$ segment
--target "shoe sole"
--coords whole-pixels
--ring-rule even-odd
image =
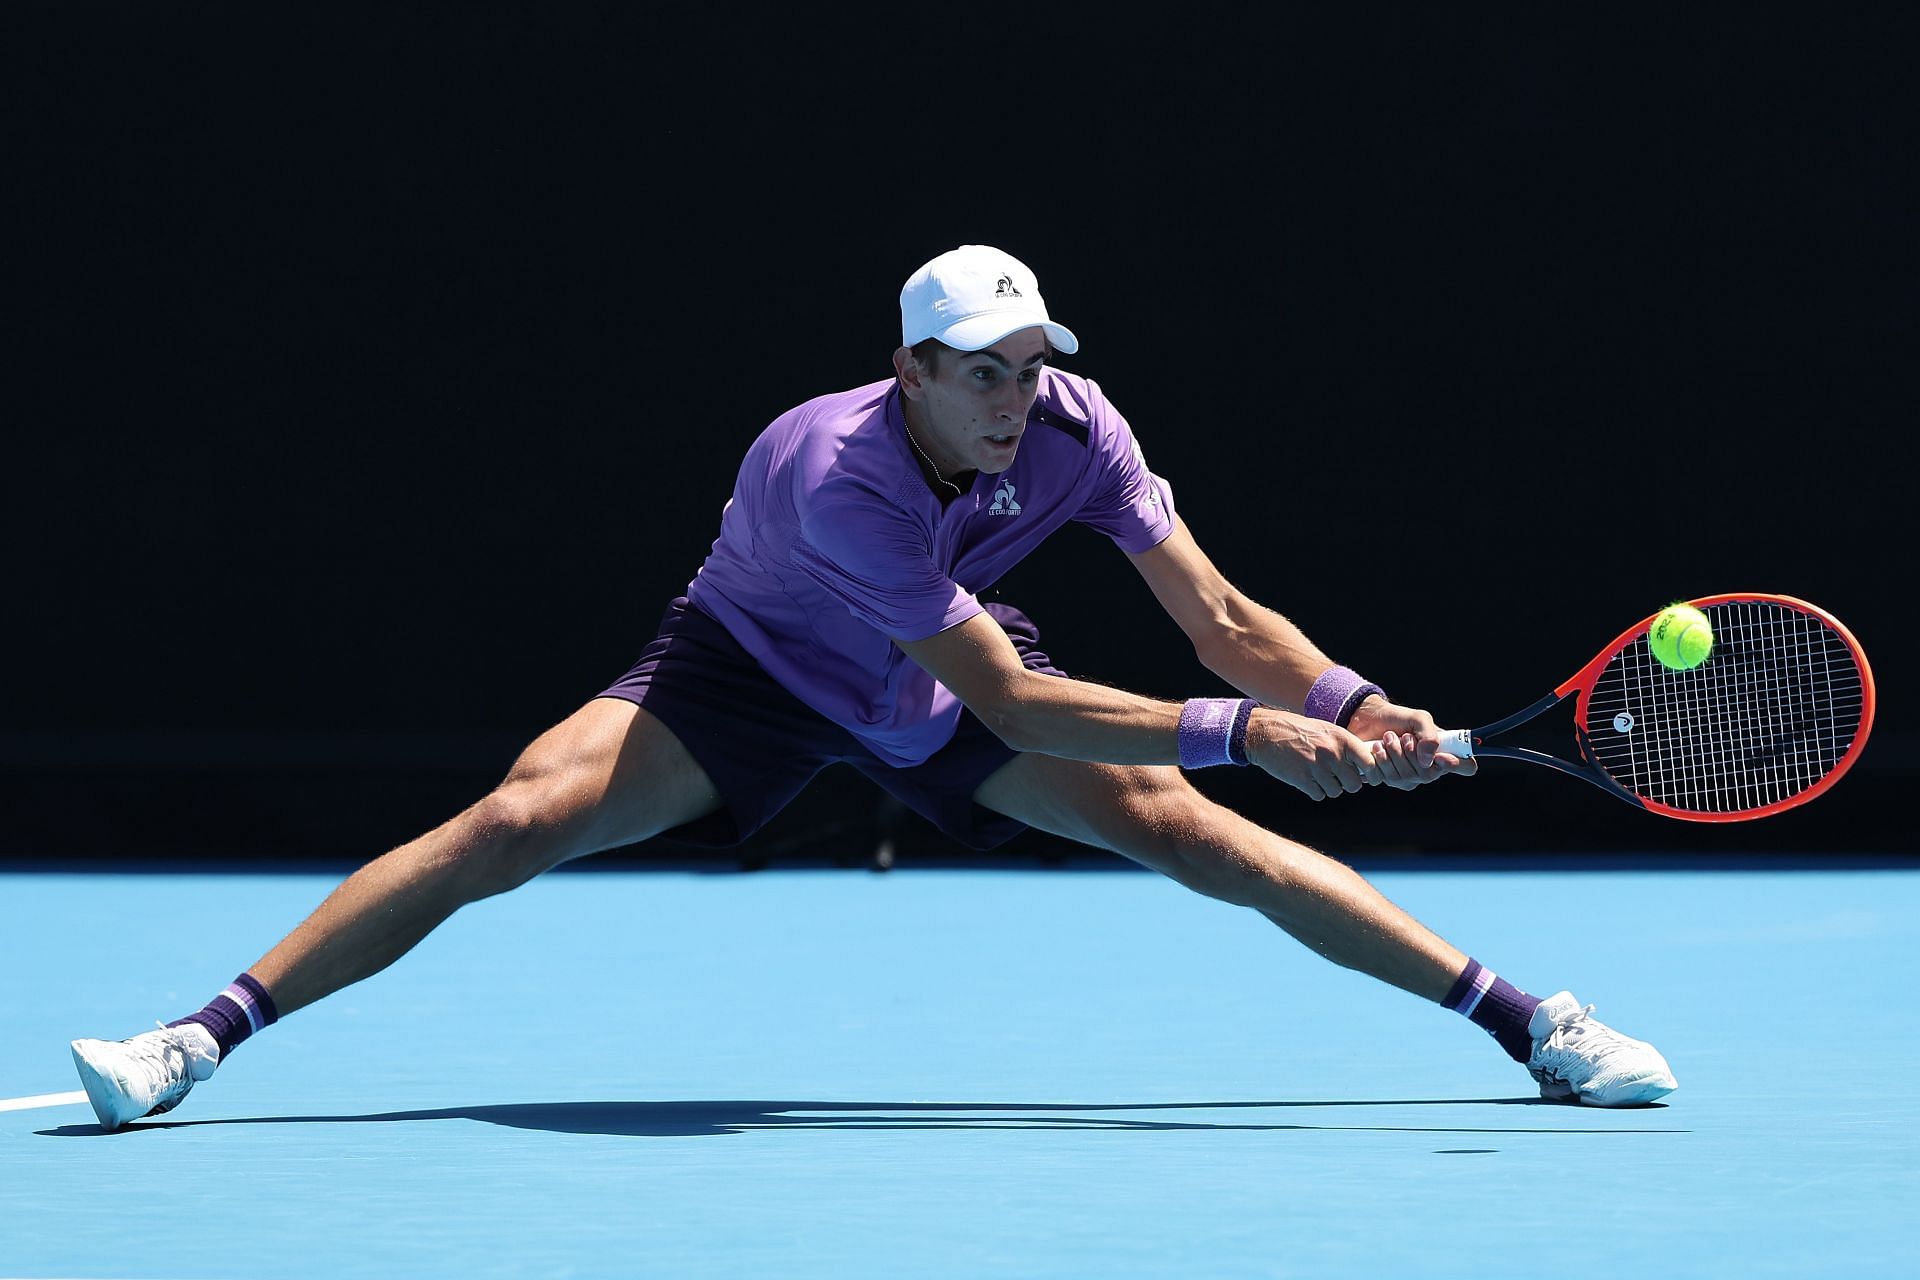
[[[1610,1083],[1604,1100],[1581,1093],[1572,1086],[1562,1083],[1541,1083],[1541,1097],[1551,1100],[1577,1102],[1582,1105],[1605,1108],[1647,1105],[1677,1090],[1677,1084],[1670,1076],[1660,1075]]]

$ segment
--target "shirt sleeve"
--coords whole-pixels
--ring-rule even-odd
[[[1073,519],[1103,532],[1127,553],[1138,553],[1157,545],[1172,533],[1175,520],[1172,487],[1151,472],[1128,422],[1089,381],[1089,447],[1094,450],[1096,474],[1093,491]]]
[[[870,501],[830,500],[807,511],[792,557],[797,567],[844,605],[850,613],[891,638],[912,641],[935,635],[984,610],[975,597],[942,572],[932,558],[929,534],[906,513],[875,495]]]

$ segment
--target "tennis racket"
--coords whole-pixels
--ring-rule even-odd
[[[1781,595],[1751,593],[1708,596],[1688,602],[1706,614],[1716,639],[1705,663],[1686,672],[1669,669],[1654,659],[1646,638],[1658,612],[1623,632],[1574,675],[1532,705],[1479,729],[1448,731],[1441,748],[1457,755],[1525,760],[1586,780],[1631,804],[1665,816],[1703,822],[1732,822],[1769,816],[1805,803],[1830,788],[1856,762],[1870,734],[1875,704],[1874,681],[1865,653],[1852,634],[1832,615],[1804,601]],[[1572,698],[1576,755],[1570,759],[1496,741],[1499,737]]]

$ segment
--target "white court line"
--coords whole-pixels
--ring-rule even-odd
[[[69,1092],[17,1097],[8,1099],[0,1099],[0,1112],[5,1112],[68,1105],[87,1101],[87,1094],[83,1091]]]

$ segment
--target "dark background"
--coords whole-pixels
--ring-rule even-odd
[[[1884,703],[1863,763],[1825,799],[1767,822],[1723,828],[1659,821],[1543,771],[1494,763],[1476,781],[1312,805],[1272,781],[1214,770],[1200,785],[1279,829],[1344,852],[1762,851],[1880,855],[1913,848],[1897,805],[1920,771],[1920,746],[1903,716],[1909,655],[1917,24],[1907,13],[1641,15],[1417,10],[1389,17],[1198,8],[1154,25],[1064,23],[1017,10],[696,16],[584,5],[262,13],[187,6],[10,6],[0,22],[8,233],[7,592],[0,851],[14,857],[364,858],[441,820],[497,780],[523,743],[625,670],[707,550],[740,453],[768,420],[799,400],[888,375],[900,281],[925,258],[961,242],[995,243],[1027,261],[1084,347],[1065,367],[1097,379],[1132,422],[1200,541],[1242,587],[1296,619],[1327,651],[1450,722],[1487,721],[1546,691],[1628,623],[1676,597],[1758,588],[1809,597],[1846,620],[1874,656]],[[1221,691],[1108,544],[1069,528],[1002,583],[1074,673],[1170,698]],[[738,858],[866,857],[878,793],[836,770]],[[902,860],[958,856],[915,818],[894,833]],[[1029,835],[1004,858],[1061,852]]]

